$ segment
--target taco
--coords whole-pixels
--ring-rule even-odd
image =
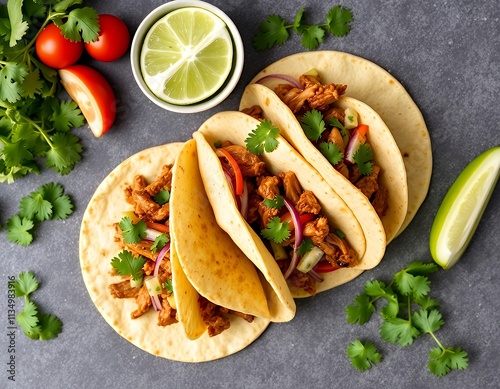
[[[318,71],[324,84],[339,83],[347,85],[347,89],[345,95],[363,102],[373,109],[381,118],[391,132],[403,158],[406,170],[408,190],[408,205],[405,220],[395,235],[400,234],[412,220],[425,198],[428,192],[432,171],[432,153],[430,139],[423,116],[412,98],[397,79],[381,67],[363,58],[343,52],[327,51],[299,53],[284,58],[268,66],[256,75],[250,83],[260,83],[274,90],[279,83],[283,84],[283,78],[296,81],[303,74],[313,68]]]
[[[197,145],[200,161],[200,170],[205,188],[219,224],[258,268],[269,274],[278,283],[288,285],[294,297],[305,297],[335,287],[356,277],[365,269],[374,268],[381,259],[366,254],[365,238],[358,221],[345,203],[315,170],[280,136],[276,135],[269,143],[275,143],[276,149],[257,155],[250,153],[245,146],[245,140],[252,134],[269,132],[270,128],[258,129],[263,123],[241,112],[221,112],[208,119],[193,135]],[[269,121],[263,125],[272,126]]]
[[[260,336],[269,323],[269,311],[265,288],[254,266],[216,224],[213,212],[207,200],[199,174],[194,141],[183,143],[169,144],[145,150],[130,157],[113,170],[98,187],[84,214],[80,236],[80,261],[83,278],[92,300],[108,324],[122,336],[138,347],[154,355],[178,361],[199,362],[221,358],[243,349]],[[133,271],[127,277],[118,262],[125,261]],[[161,231],[170,231],[170,242],[166,240]],[[139,279],[152,274],[157,277],[145,278],[141,287]],[[145,231],[137,227],[143,222],[147,222]],[[147,293],[147,287],[153,290],[158,288],[158,293]],[[131,238],[136,233],[139,240],[136,244]],[[156,244],[156,251],[151,249]]]
[[[309,89],[318,89],[316,96],[321,95],[326,96],[320,105],[310,105],[305,97],[295,101],[291,109],[285,102],[291,104],[289,96],[299,89],[289,84],[279,84],[276,89],[284,94],[279,95],[263,85],[251,84],[245,90],[240,103],[240,109],[257,117],[269,119],[280,129],[282,134],[300,154],[304,156],[349,206],[361,224],[367,241],[367,250],[377,257],[385,251],[385,245],[395,237],[406,217],[408,200],[406,173],[402,156],[388,128],[377,114],[364,103],[349,97],[341,97],[345,90],[345,85],[328,85],[323,88],[319,75],[302,75],[300,79],[308,85],[301,93],[310,97]],[[324,89],[322,94],[320,88]]]

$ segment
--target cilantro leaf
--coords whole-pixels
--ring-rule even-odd
[[[51,203],[53,212],[52,217],[54,219],[66,219],[69,215],[73,213],[73,204],[70,197],[67,195],[63,195],[64,191],[62,185],[51,182],[40,187],[37,191],[41,194],[43,198]]]
[[[256,155],[260,155],[265,151],[269,153],[275,150],[278,146],[278,142],[277,138],[279,133],[279,129],[272,124],[269,120],[265,119],[259,123],[259,124],[249,135],[245,140],[247,150]]]
[[[413,261],[403,270],[408,273],[416,276],[420,275],[422,276],[426,276],[436,272],[439,269],[436,263],[424,263],[420,261]]]
[[[438,309],[440,305],[438,301],[431,297],[427,295],[423,296],[422,296],[415,298],[415,302],[420,305],[423,309],[427,310]]]
[[[410,321],[400,318],[386,318],[382,324],[380,328],[380,334],[383,339],[391,343],[397,344],[401,346],[406,346],[412,344],[414,339],[419,336],[420,333],[417,328],[414,327]]]
[[[321,112],[315,109],[307,112],[303,116],[300,120],[301,125],[307,138],[312,141],[316,141],[320,139],[321,135],[326,129],[325,122],[324,124],[323,116]]]
[[[53,109],[53,113],[49,118],[51,122],[53,122],[55,130],[59,131],[66,132],[71,128],[83,126],[85,120],[81,112],[76,103],[72,100],[64,100],[55,103]]]
[[[23,93],[22,84],[24,79],[28,72],[27,68],[24,64],[20,64],[13,62],[4,62],[0,68],[0,100],[9,101],[7,102],[14,103],[20,99]]]
[[[5,141],[3,143],[3,154],[6,167],[13,167],[21,165],[26,161],[32,159],[33,157],[32,153],[27,149],[26,143],[24,140],[20,140],[12,143]]]
[[[337,5],[330,9],[327,15],[327,25],[329,29],[332,34],[338,37],[344,36],[348,34],[351,28],[349,24],[353,19],[352,11],[339,5]]]
[[[143,219],[139,220],[135,225],[132,221],[127,215],[120,220],[119,226],[122,231],[122,235],[126,243],[132,244],[139,243],[142,239],[146,237],[146,231],[147,227],[145,222]]]
[[[424,309],[421,309],[413,314],[413,321],[416,327],[420,329],[422,332],[430,334],[435,332],[440,329],[444,322],[440,313],[435,309],[428,311]]]
[[[285,26],[285,20],[279,16],[274,14],[268,16],[259,26],[258,31],[253,39],[253,45],[256,50],[262,50],[269,49],[277,45],[281,45],[288,39],[289,35],[286,27]]]
[[[347,320],[350,324],[357,324],[362,325],[369,321],[372,315],[375,311],[375,307],[369,296],[365,292],[356,297],[354,301],[356,303],[353,305],[349,305],[346,310]]]
[[[333,127],[340,129],[338,130],[345,131],[345,128],[339,120],[335,117],[331,117],[329,120],[329,124],[332,128]]]
[[[342,161],[343,157],[343,153],[340,151],[340,147],[335,143],[331,142],[323,142],[319,144],[319,148],[324,157],[333,165],[335,165]]]
[[[354,162],[357,164],[359,172],[363,175],[368,175],[372,173],[373,169],[373,163],[371,162],[373,158],[373,151],[368,144],[361,144],[356,152],[354,153],[353,158]]]
[[[52,216],[52,205],[49,201],[45,200],[41,194],[37,192],[32,192],[31,194],[22,198],[20,202],[20,216],[24,218],[24,217],[32,220],[35,219],[39,221],[49,220]]]
[[[23,81],[22,86],[23,91],[21,96],[25,97],[34,98],[36,94],[40,94],[43,88],[44,84],[40,77],[40,71],[37,67],[34,70],[27,74]]]
[[[264,205],[268,208],[272,208],[279,209],[284,206],[284,200],[282,196],[278,195],[277,195],[273,198],[275,199],[264,199],[263,201]]]
[[[314,246],[314,245],[311,239],[309,238],[305,238],[299,246],[297,251],[298,255],[302,256],[311,250]]]
[[[56,20],[55,18],[54,22],[61,30],[65,37],[74,42],[78,42],[82,40],[86,42],[96,41],[100,30],[97,11],[94,8],[86,7],[73,9],[66,16],[66,21],[62,24],[62,19]]]
[[[80,154],[83,149],[77,137],[69,133],[57,132],[50,139],[52,143],[51,148],[46,155],[46,166],[64,175],[70,172],[76,162],[80,161],[81,157]]]
[[[403,270],[395,274],[394,281],[400,293],[405,296],[411,295],[417,298],[427,295],[430,290],[430,282],[427,277],[421,276],[414,276],[408,273],[404,270]]]
[[[156,237],[152,246],[151,247],[151,251],[154,253],[162,249],[169,241],[169,237],[166,233],[162,233]]]
[[[164,189],[154,196],[154,201],[160,205],[163,205],[169,202],[170,197],[170,193],[168,190]]]
[[[325,30],[318,25],[312,25],[302,29],[302,35],[301,42],[304,48],[311,50],[315,49],[324,40]]]
[[[467,368],[468,364],[468,354],[459,347],[444,348],[436,347],[431,350],[429,354],[430,360],[428,363],[428,367],[433,374],[437,376],[443,376],[449,373],[453,369],[462,370]]]
[[[11,31],[9,45],[11,47],[15,46],[18,41],[25,35],[29,27],[28,23],[25,21],[23,21],[23,14],[22,10],[23,0],[9,0],[7,3],[7,9],[10,21]]]
[[[26,335],[33,338],[39,331],[38,322],[39,324],[38,315],[38,310],[36,306],[32,301],[28,301],[25,305],[23,311],[16,316],[16,321]]]
[[[49,340],[57,337],[61,333],[62,329],[62,323],[60,319],[56,316],[51,314],[43,314],[39,316],[39,330],[38,334],[40,340]]]
[[[142,269],[146,260],[143,256],[134,257],[131,251],[125,250],[121,251],[116,258],[115,256],[111,261],[112,267],[116,270],[119,275],[125,276],[130,275],[133,280],[138,280],[143,276]]]
[[[302,23],[302,19],[304,12],[305,8],[303,5],[299,10],[294,20],[293,25],[294,30],[298,33],[302,33],[303,29]]]
[[[357,339],[348,345],[347,351],[347,355],[351,360],[352,365],[358,370],[362,371],[369,370],[372,366],[372,365],[381,362],[382,356],[377,350],[374,344],[370,342],[363,343]]]
[[[261,230],[261,233],[264,238],[271,240],[278,244],[284,241],[289,238],[291,233],[289,223],[285,221],[281,222],[279,217],[275,215],[268,223],[265,229]]]
[[[21,272],[17,278],[14,282],[15,293],[15,297],[28,297],[32,293],[38,289],[39,284],[32,272]]]
[[[25,217],[21,218],[19,215],[15,215],[7,221],[6,230],[7,238],[13,242],[24,246],[28,246],[32,242],[33,238],[32,234],[29,232],[34,226],[33,221]]]

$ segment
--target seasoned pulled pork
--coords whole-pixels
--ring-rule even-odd
[[[132,287],[130,281],[126,280],[121,282],[109,285],[109,287],[111,294],[114,298],[132,298],[137,296],[139,292],[139,289],[137,288]]]
[[[280,195],[279,185],[281,184],[279,177],[275,176],[262,176],[257,178],[258,187],[256,192],[265,199],[274,199],[278,195]]]
[[[176,318],[176,310],[171,307],[167,299],[167,295],[163,294],[161,296],[161,302],[162,308],[159,313],[158,318],[158,325],[161,326],[165,326],[176,323],[178,321]]]
[[[301,197],[302,189],[296,177],[295,173],[289,171],[287,172],[281,172],[277,175],[282,179],[286,198],[290,200],[295,206]]]
[[[240,111],[260,121],[264,120],[263,119],[263,112],[261,107],[257,105],[255,105],[253,106],[248,108],[242,109],[244,110]]]
[[[224,151],[225,150],[235,159],[239,166],[243,177],[253,177],[258,176],[263,174],[265,170],[265,163],[263,162],[255,155],[246,150],[246,148],[238,145],[231,145],[223,147]]]
[[[296,209],[298,210],[299,214],[310,213],[317,215],[320,213],[321,207],[313,192],[311,191],[305,191],[301,193],[299,200],[296,205]]]
[[[135,319],[141,316],[148,311],[151,306],[151,298],[147,290],[147,289],[146,285],[143,285],[140,289],[138,295],[137,294],[136,299],[137,308],[136,310],[132,312],[131,316],[134,320]]]
[[[221,312],[221,307],[216,305],[204,298],[200,296],[199,300],[199,304],[203,321],[204,321],[208,328],[208,333],[210,337],[216,336],[222,332],[230,327],[230,322],[228,318]]]
[[[314,220],[305,223],[303,229],[303,233],[304,237],[311,238],[312,242],[317,245],[325,239],[329,232],[329,227],[328,220],[324,217],[319,217]]]
[[[347,86],[342,84],[323,84],[319,75],[305,74],[299,77],[299,82],[303,85],[303,89],[297,88],[290,84],[278,84],[275,88],[275,92],[284,103],[289,107],[299,120],[308,111],[315,109],[321,112],[323,116],[323,120],[327,127],[318,141],[313,142],[317,147],[324,142],[331,142],[338,146],[341,153],[345,152],[346,145],[339,129],[330,124],[330,119],[335,118],[343,125],[345,124],[345,110],[332,105],[346,92]],[[388,197],[387,188],[383,188],[378,177],[379,168],[375,166],[372,174],[364,176],[359,172],[356,164],[342,161],[334,165],[334,168],[353,183],[371,202],[378,215],[382,217],[386,214],[388,207]]]

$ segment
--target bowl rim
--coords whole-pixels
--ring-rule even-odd
[[[132,40],[130,55],[130,59],[132,71],[135,80],[142,92],[154,103],[162,108],[173,112],[182,113],[195,113],[204,111],[214,107],[219,104],[227,98],[235,88],[238,83],[242,73],[244,61],[244,48],[241,36],[236,26],[226,13],[219,8],[206,2],[197,0],[174,0],[163,4],[152,10],[141,22],[136,31]],[[215,95],[198,103],[187,105],[175,105],[162,100],[155,95],[148,87],[143,79],[140,67],[140,55],[145,37],[150,28],[160,19],[168,13],[177,9],[187,7],[197,7],[210,11],[220,18],[226,25],[230,33],[234,47],[234,54],[233,59],[234,65],[228,78]]]

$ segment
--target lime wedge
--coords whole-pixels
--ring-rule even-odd
[[[436,215],[431,229],[430,240],[430,251],[435,262],[446,270],[455,264],[464,252],[472,237],[482,216],[500,175],[500,145],[486,151],[477,157],[462,171],[448,191]]]
[[[156,96],[169,103],[177,105],[189,105],[203,100],[216,93],[219,88],[223,85],[231,70],[233,58],[233,47],[231,37],[225,23],[218,17],[209,11],[194,7],[187,7],[170,12],[155,23],[146,35],[141,52],[140,64],[145,83]]]

